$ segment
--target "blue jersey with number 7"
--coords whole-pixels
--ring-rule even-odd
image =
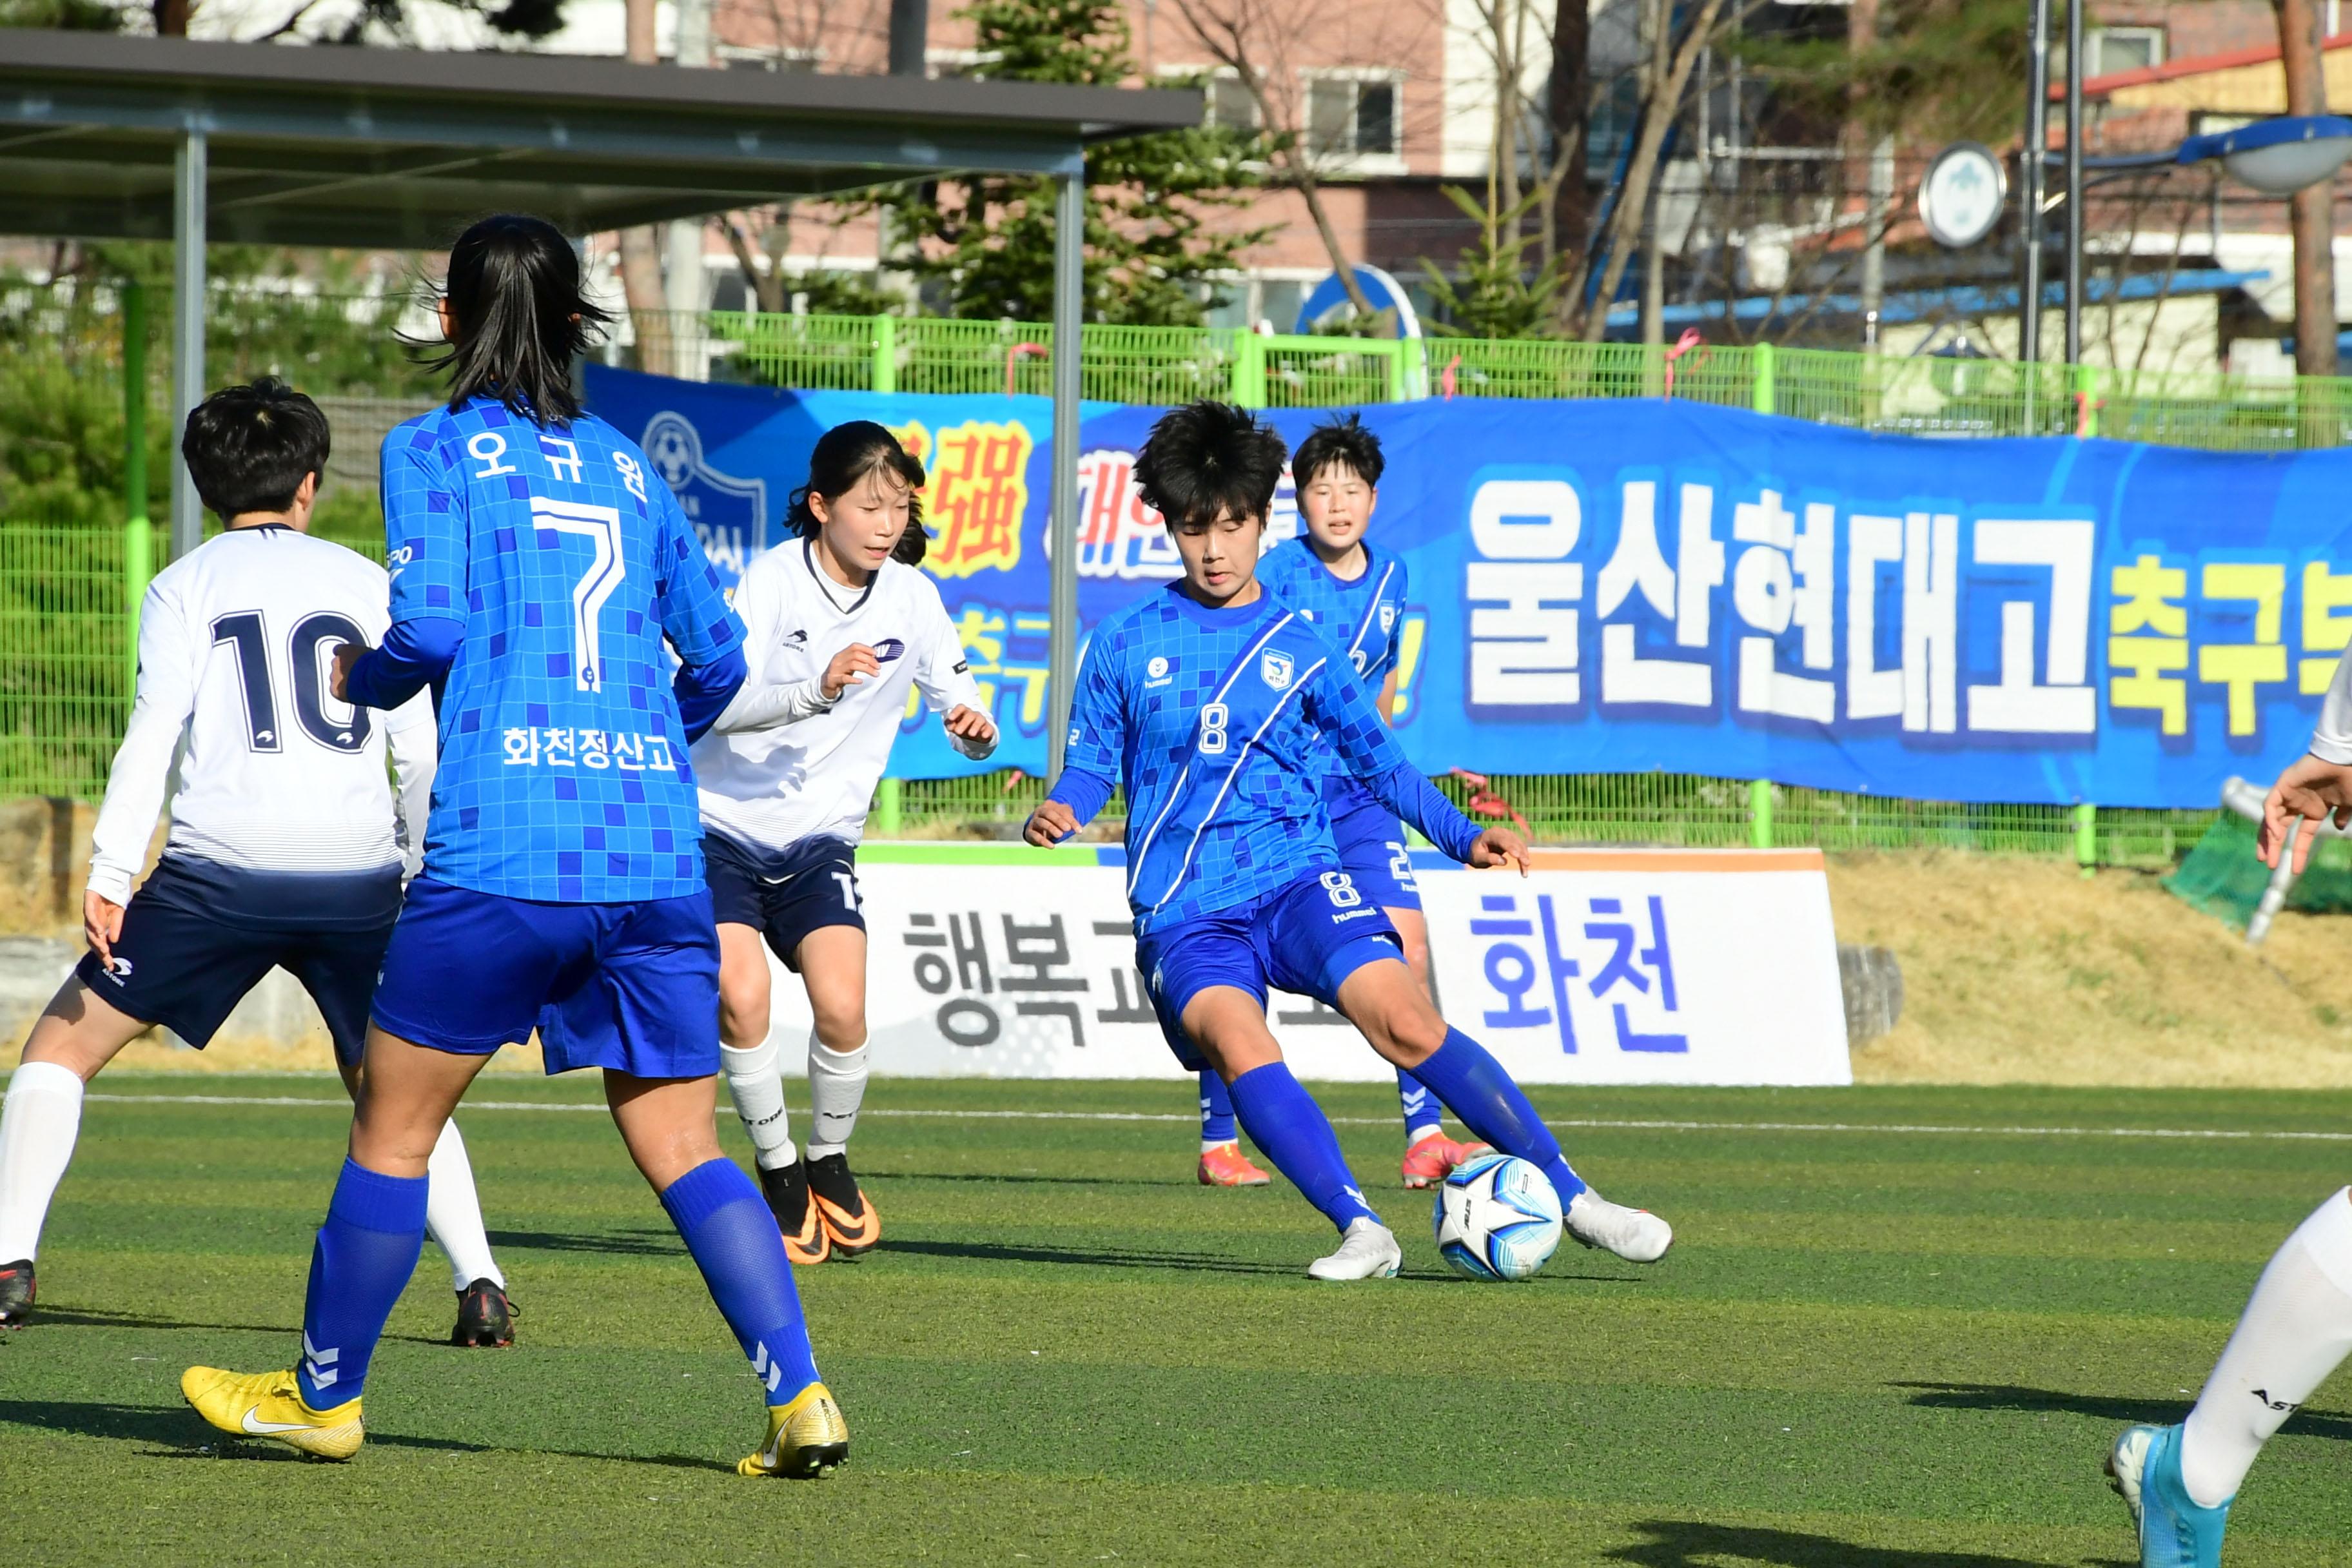
[[[439,697],[439,763],[427,832],[424,873],[442,882],[510,898],[568,902],[627,902],[685,896],[704,888],[698,803],[665,640],[688,666],[712,663],[741,642],[741,630],[677,500],[635,444],[593,416],[541,427],[487,397],[412,418],[384,437],[381,466],[394,622],[440,617],[460,623],[463,637]]]

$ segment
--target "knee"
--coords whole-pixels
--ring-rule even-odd
[[[818,1041],[829,1049],[838,1052],[854,1050],[866,1042],[866,1018],[863,996],[819,999],[812,995],[812,1009],[814,1032]]]
[[[1449,1031],[1442,1017],[1423,1000],[1418,1005],[1401,1009],[1399,1015],[1389,1021],[1388,1035],[1402,1064],[1408,1068],[1419,1065],[1444,1045]]]
[[[719,991],[721,1034],[727,1044],[739,1050],[757,1047],[768,1035],[770,1025],[770,980],[763,963],[721,969]]]

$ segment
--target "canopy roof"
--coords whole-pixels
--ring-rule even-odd
[[[1201,94],[1017,82],[709,70],[562,57],[228,44],[13,29],[0,56],[0,233],[163,238],[173,235],[174,149],[192,129],[207,138],[210,238],[221,242],[436,248],[487,210],[531,211],[582,234],[919,177],[966,173],[1054,174],[1076,171],[1088,142],[1201,123]]]

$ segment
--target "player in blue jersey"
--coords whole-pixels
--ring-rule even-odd
[[[434,688],[441,749],[422,874],[409,887],[375,993],[349,1152],[313,1251],[299,1365],[250,1377],[199,1366],[183,1375],[183,1392],[212,1425],[342,1460],[362,1443],[362,1396],[376,1341],[419,1256],[428,1154],[438,1129],[492,1053],[539,1030],[550,1071],[598,1066],[623,1142],[676,1225],[757,1374],[770,1405],[767,1443],[738,1467],[744,1475],[820,1476],[846,1458],[846,1426],[815,1368],[782,1242],[757,1185],[717,1148],[718,951],[688,747],[743,684],[741,631],[674,498],[635,445],[577,406],[572,366],[602,313],[581,296],[578,258],[556,228],[536,218],[503,216],[478,222],[452,248],[441,313],[452,383],[448,405],[392,430],[382,454],[393,619],[380,648],[337,650],[334,695],[383,710]]]
[[[1385,722],[1394,723],[1408,581],[1404,561],[1372,545],[1366,537],[1385,462],[1379,440],[1352,413],[1317,426],[1297,448],[1290,464],[1305,533],[1271,548],[1259,562],[1257,578],[1266,590],[1322,630],[1341,652]],[[1396,816],[1345,769],[1334,769],[1322,791],[1339,859],[1356,889],[1385,910],[1418,983],[1430,989],[1427,931],[1403,827]],[[1486,1147],[1444,1137],[1438,1102],[1407,1070],[1398,1069],[1398,1081],[1407,1142],[1400,1171],[1407,1188],[1425,1188]],[[1265,1180],[1239,1152],[1230,1100],[1214,1072],[1200,1074],[1202,1121],[1200,1178],[1204,1184],[1255,1184]]]
[[[1409,764],[1338,647],[1256,582],[1259,545],[1286,454],[1279,438],[1240,408],[1205,402],[1171,412],[1152,427],[1134,470],[1144,500],[1162,513],[1183,562],[1183,578],[1109,617],[1093,635],[1078,679],[1064,769],[1024,831],[1041,847],[1066,840],[1123,785],[1128,803],[1128,891],[1137,935],[1137,963],[1171,1047],[1189,1069],[1214,1068],[1253,1141],[1342,1234],[1339,1249],[1308,1267],[1318,1279],[1394,1276],[1402,1251],[1353,1179],[1328,1119],[1286,1068],[1265,1016],[1269,986],[1316,997],[1343,1013],[1384,1058],[1412,1072],[1482,1140],[1541,1167],[1561,1194],[1570,1235],[1637,1262],[1663,1257],[1673,1233],[1657,1216],[1604,1201],[1577,1176],[1524,1094],[1482,1046],[1445,1024],[1403,960],[1393,925],[1341,866],[1321,796],[1330,755],[1457,862],[1527,868],[1526,846],[1504,828],[1477,829]]]

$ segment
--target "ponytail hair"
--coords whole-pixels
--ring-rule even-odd
[[[814,538],[822,525],[810,503],[813,495],[832,500],[845,494],[877,469],[892,476],[909,489],[909,523],[893,551],[893,559],[911,566],[921,563],[929,541],[923,526],[919,491],[927,482],[923,464],[906,451],[897,437],[877,422],[858,420],[834,426],[821,435],[811,454],[808,482],[790,492],[788,524],[800,538]]]
[[[453,410],[478,396],[495,397],[518,416],[542,426],[569,425],[582,411],[572,384],[572,363],[594,341],[596,329],[613,318],[583,297],[579,256],[559,230],[542,218],[504,213],[483,219],[469,226],[452,247],[441,298],[454,320],[455,336],[445,353],[425,362],[429,368],[450,372],[449,405]]]

